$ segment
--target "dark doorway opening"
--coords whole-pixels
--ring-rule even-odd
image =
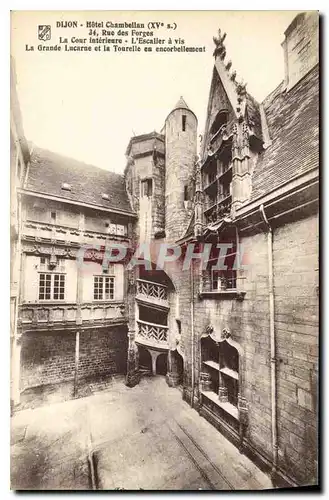
[[[151,356],[147,349],[143,348],[142,346],[138,346],[139,356],[139,370],[142,372],[152,373],[152,361]]]
[[[159,375],[166,375],[167,373],[167,354],[163,353],[164,354],[160,354],[157,358],[156,365],[156,374]]]

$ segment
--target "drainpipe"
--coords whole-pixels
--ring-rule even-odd
[[[272,425],[272,448],[273,452],[272,467],[272,474],[273,476],[276,472],[278,461],[278,444],[277,421],[277,407],[276,384],[276,343],[274,319],[274,293],[273,270],[273,232],[265,213],[263,203],[259,208],[259,209],[267,229],[268,258],[269,280],[269,299],[270,321],[270,338],[271,360],[271,403]]]
[[[191,406],[193,409],[194,403],[195,382],[194,369],[195,362],[194,357],[194,291],[193,268],[193,261],[191,261],[190,266],[190,272],[191,294],[191,357],[192,362],[191,367],[192,371],[191,378],[192,391],[191,396]]]

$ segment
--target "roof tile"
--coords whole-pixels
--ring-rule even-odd
[[[35,148],[32,153],[28,177],[25,189],[34,191],[41,193],[60,197],[65,199],[121,211],[132,212],[128,197],[126,192],[124,179],[123,175],[115,173],[65,157],[55,153],[39,148]],[[67,183],[71,188],[71,190],[66,190],[61,187]],[[107,193],[110,199],[104,199],[103,194]]]

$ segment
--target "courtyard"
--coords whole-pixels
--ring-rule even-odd
[[[12,416],[11,466],[11,488],[17,490],[92,490],[259,490],[273,487],[269,477],[265,474],[184,401],[179,390],[167,386],[164,377],[159,376],[151,378],[143,378],[138,386],[131,388],[125,387],[123,377],[115,377],[104,387],[94,386],[88,396],[77,399],[51,403],[35,408],[27,407]]]

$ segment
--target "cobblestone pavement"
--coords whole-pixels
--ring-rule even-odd
[[[94,483],[99,489],[190,490],[204,490],[261,489],[273,487],[269,478],[261,471],[183,400],[179,390],[168,387],[163,377],[144,378],[139,385],[133,388],[127,388],[122,378],[116,378],[104,387],[94,387],[92,396],[20,411],[12,417],[11,476],[12,489],[91,489]],[[93,455],[92,467],[87,459]]]

